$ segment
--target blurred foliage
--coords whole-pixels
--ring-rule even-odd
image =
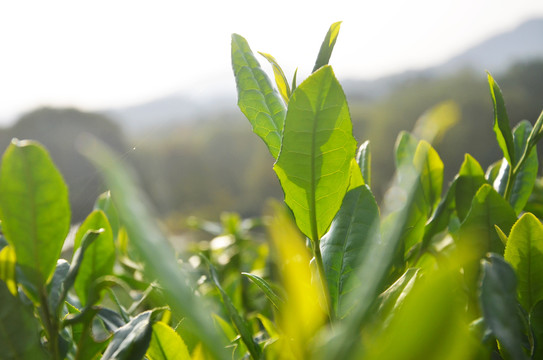
[[[125,140],[119,126],[106,116],[69,109],[42,108],[23,115],[14,126],[0,131],[0,146],[6,147],[12,137],[36,139],[46,146],[69,186],[74,222],[81,221],[84,215],[90,212],[94,200],[103,190],[97,173],[76,150],[79,137],[83,132],[93,134],[121,154],[138,172],[142,187],[170,229],[176,233],[186,229],[186,219],[190,214],[217,220],[224,209],[235,211],[246,217],[260,215],[267,198],[283,198],[279,182],[272,170],[273,158],[252,134],[251,129],[237,109],[205,117],[196,117],[188,121],[179,121],[175,127],[156,127]],[[372,189],[379,203],[394,171],[393,151],[396,135],[402,130],[411,131],[425,111],[443,101],[452,100],[459,106],[460,121],[449,129],[434,146],[446,165],[444,172],[445,183],[450,181],[464,159],[464,153],[471,153],[485,169],[500,153],[493,134],[487,130],[493,121],[492,104],[487,88],[486,75],[466,69],[458,73],[444,77],[420,77],[403,81],[385,95],[371,99],[356,92],[356,81],[345,88],[353,121],[353,131],[358,143],[368,140],[372,142]],[[515,65],[499,76],[512,126],[525,118],[533,122],[539,114],[543,89],[543,59]]]
[[[82,134],[90,134],[100,139],[120,153],[124,153],[127,149],[120,127],[105,116],[93,113],[84,112],[74,109],[39,108],[22,116],[13,126],[0,131],[0,148],[6,149],[12,138],[22,139],[26,138],[33,139],[43,144],[48,150],[54,161],[58,166],[69,188],[69,193],[72,212],[72,222],[81,222],[91,210],[97,196],[105,190],[100,177],[93,166],[76,150]]]

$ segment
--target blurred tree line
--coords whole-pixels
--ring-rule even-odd
[[[122,159],[136,169],[141,186],[148,194],[162,218],[166,220],[171,230],[182,230],[187,216],[194,215],[216,219],[222,211],[237,211],[243,216],[259,215],[269,197],[282,198],[282,192],[272,168],[274,160],[238,110],[178,123],[175,127],[159,127],[127,138],[115,122],[104,115],[69,109],[41,108],[23,115],[13,126],[0,130],[0,145],[4,150],[13,137],[36,139],[47,147],[69,186],[74,222],[81,221],[89,212],[98,194],[105,190],[99,174],[77,151],[82,134],[87,133],[97,137],[118,152]],[[404,81],[386,95],[370,100],[346,88],[354,129],[354,134],[360,143],[370,139],[372,149],[374,194],[381,197],[394,170],[393,146],[400,130],[412,130],[417,119],[428,109],[442,101],[453,100],[460,106],[462,120],[450,130],[436,147],[445,164],[445,171],[448,181],[457,172],[465,153],[470,153],[485,167],[498,158],[499,150],[492,131],[493,110],[485,74],[475,73],[467,69],[456,74],[440,78],[420,77]],[[543,108],[543,59],[515,65],[503,74],[494,74],[502,89],[512,125],[524,119],[534,122]]]

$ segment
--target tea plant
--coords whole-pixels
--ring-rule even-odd
[[[192,223],[215,237],[178,259],[158,225],[152,219],[151,208],[128,169],[109,149],[90,138],[82,142],[82,151],[102,172],[111,191],[97,199],[95,209],[77,229],[71,263],[59,258],[71,224],[67,188],[45,149],[36,142],[14,140],[5,152],[0,171],[0,217],[3,235],[0,239],[0,345],[3,359],[329,359],[538,359],[543,357],[543,224],[530,210],[541,206],[537,184],[538,160],[535,148],[543,133],[543,112],[534,125],[523,120],[511,130],[501,90],[489,73],[488,80],[494,107],[494,131],[504,157],[485,171],[469,153],[451,184],[443,186],[443,163],[431,142],[457,120],[458,110],[452,103],[441,104],[425,113],[414,133],[400,133],[394,150],[397,172],[383,203],[379,207],[371,191],[371,149],[368,141],[357,147],[345,94],[329,63],[341,23],[332,24],[320,49],[312,74],[299,84],[290,82],[274,57],[261,53],[272,65],[277,91],[242,36],[232,35],[232,60],[240,108],[276,160],[274,169],[284,191],[286,206],[272,204],[263,220],[269,233],[266,240],[254,241],[253,224],[231,214],[223,216],[221,225],[197,220]]]

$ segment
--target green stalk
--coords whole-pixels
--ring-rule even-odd
[[[335,317],[334,311],[332,305],[330,298],[330,295],[326,279],[324,267],[321,253],[320,248],[320,242],[318,238],[317,241],[314,242],[313,247],[314,256],[316,263],[324,297],[328,311],[328,315],[330,323],[332,322]]]
[[[40,316],[45,328],[46,336],[48,340],[48,346],[55,360],[61,360],[58,344],[58,324],[55,318],[50,315],[52,315],[49,310],[49,305],[47,299],[46,289],[42,287],[39,292],[41,307]]]

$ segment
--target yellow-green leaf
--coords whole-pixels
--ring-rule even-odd
[[[285,75],[282,69],[279,65],[274,57],[267,53],[259,52],[263,57],[265,57],[272,66],[276,83],[278,88],[278,90],[284,100],[285,104],[288,104],[291,93],[291,90]]]
[[[543,299],[543,226],[539,220],[531,213],[525,213],[514,225],[508,238],[506,247],[504,257],[512,266],[516,273],[518,284],[517,288],[518,300],[528,313],[538,301]]]
[[[340,207],[350,181],[351,162],[354,157],[356,149],[356,142],[352,134],[352,125],[345,95],[330,66],[325,66],[314,73],[300,85],[292,95],[286,118],[281,152],[274,167],[285,193],[285,201],[294,213],[297,225],[306,236],[316,241],[325,233]]]
[[[170,327],[166,324],[160,321],[157,322],[152,325],[152,337],[146,355],[150,360],[190,360],[191,358],[187,348],[181,337]]]

